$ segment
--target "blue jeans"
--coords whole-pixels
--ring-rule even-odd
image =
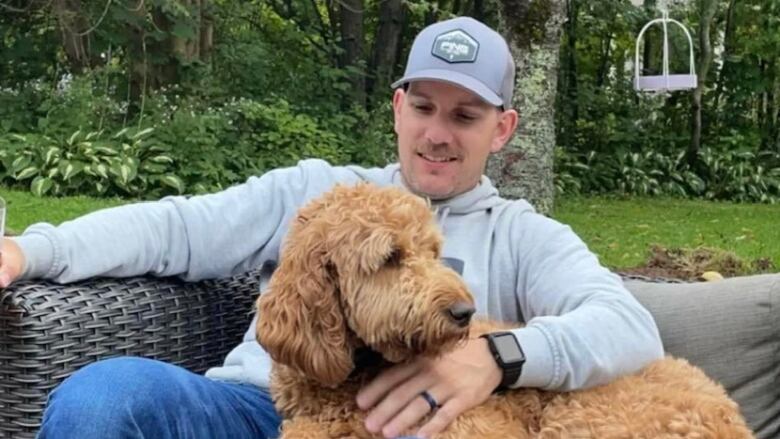
[[[218,438],[277,438],[281,421],[266,390],[250,385],[215,381],[177,366],[149,359],[124,357],[96,362],[76,372],[53,391],[50,396],[38,437],[43,439],[142,438],[166,439],[171,438],[195,438],[199,439]]]

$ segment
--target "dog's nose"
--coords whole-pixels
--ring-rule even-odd
[[[467,302],[457,302],[448,309],[448,312],[450,316],[457,325],[461,327],[464,327],[468,325],[472,316],[475,312],[475,308],[471,304]]]

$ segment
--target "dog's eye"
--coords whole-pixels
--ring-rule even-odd
[[[401,256],[401,251],[398,249],[393,249],[387,256],[385,260],[385,265],[388,266],[399,266],[401,262],[402,254]]]

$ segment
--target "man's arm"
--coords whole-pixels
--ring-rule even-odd
[[[620,376],[635,372],[654,360],[663,357],[663,348],[657,327],[650,313],[629,293],[619,278],[601,265],[596,257],[570,228],[546,217],[534,214],[523,214],[517,218],[512,231],[519,268],[516,297],[527,324],[525,328],[514,331],[526,355],[526,361],[521,376],[513,387],[538,387],[554,390],[571,390],[585,388],[606,383]]]
[[[0,264],[0,281],[4,275],[11,281],[17,278],[45,278],[64,283],[95,276],[129,276],[149,273],[160,276],[179,275],[189,280],[220,277],[247,270],[264,258],[275,257],[287,223],[307,191],[307,172],[300,166],[270,172],[259,178],[251,178],[245,183],[215,194],[191,197],[169,197],[157,202],[146,202],[97,211],[56,227],[42,223],[29,227],[22,236],[13,238],[20,251],[17,255],[8,254]]]

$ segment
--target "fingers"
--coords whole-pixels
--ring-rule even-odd
[[[432,409],[430,404],[418,393],[407,405],[382,428],[382,433],[385,437],[390,438],[396,437],[416,425],[434,410],[438,411],[439,408]],[[443,394],[444,389],[435,387],[428,391],[431,396],[440,404],[452,395]]]
[[[25,260],[20,248],[13,240],[1,237],[2,241],[0,249],[0,288],[6,288],[20,276]]]
[[[419,395],[426,390],[440,406],[420,428],[418,434],[422,437],[430,437],[445,430],[450,423],[462,412],[485,401],[500,380],[500,372],[484,339],[471,339],[467,343],[442,357],[432,358],[420,358],[406,365],[395,366],[382,373],[358,393],[357,402],[361,409],[370,410],[365,421],[365,428],[374,434],[381,432],[385,438],[396,437],[412,429],[431,414],[431,404]]]
[[[2,253],[0,253],[0,288],[5,288],[10,285],[11,281],[10,276],[10,274],[6,273],[6,269],[3,265],[2,257]]]
[[[3,242],[0,242],[0,288],[5,288],[9,286],[12,280],[9,272],[8,274],[8,267],[4,263],[3,257],[2,246]]]
[[[456,398],[452,398],[445,403],[441,408],[437,410],[432,418],[418,430],[416,436],[422,439],[426,439],[441,432],[454,421],[456,417],[469,408],[462,399]]]
[[[366,410],[371,409],[393,389],[414,375],[417,374],[420,368],[416,363],[410,363],[393,367],[386,370],[381,373],[367,385],[360,390],[356,398],[356,402],[361,409]]]
[[[366,428],[373,433],[381,432],[387,437],[393,437],[429,413],[431,409],[427,401],[420,396],[421,392],[433,385],[435,380],[433,375],[425,373],[419,373],[408,378],[404,382],[390,387],[390,391],[372,408],[365,421]]]

